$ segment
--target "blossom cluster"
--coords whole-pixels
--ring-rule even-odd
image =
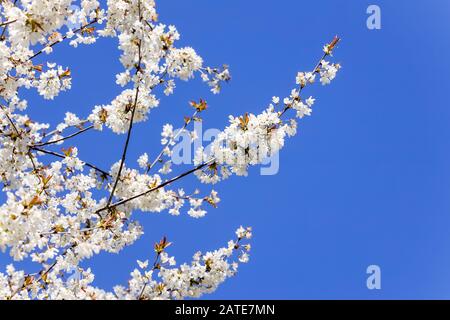
[[[314,97],[304,99],[301,90],[318,76],[322,84],[327,84],[335,78],[339,65],[325,61],[337,44],[336,39],[325,47],[325,54],[313,72],[297,74],[298,87],[284,100],[274,97],[271,104],[259,115],[247,114],[229,119],[230,123],[208,150],[199,149],[195,155],[196,167],[171,178],[172,164],[170,158],[176,138],[193,122],[201,120],[200,115],[208,106],[205,100],[191,103],[195,113],[185,118],[182,130],[176,132],[172,124],[165,125],[161,137],[162,150],[158,153],[147,151],[137,159],[137,168],[126,161],[133,126],[147,121],[156,108],[163,104],[155,89],[160,86],[166,96],[174,93],[177,81],[187,81],[198,77],[215,95],[231,77],[228,66],[216,67],[205,66],[203,58],[191,47],[176,47],[180,34],[174,26],[159,23],[154,0],[109,0],[102,4],[96,0],[4,0],[0,5],[0,174],[5,201],[0,205],[0,249],[10,255],[14,261],[30,260],[38,267],[31,271],[19,270],[11,263],[0,275],[0,299],[180,299],[199,296],[213,291],[224,281],[235,274],[239,263],[248,263],[252,228],[238,227],[235,239],[222,248],[204,253],[197,252],[190,263],[177,264],[176,259],[168,253],[169,242],[165,237],[154,245],[155,260],[137,261],[138,267],[131,274],[127,285],[120,284],[110,291],[94,286],[95,276],[90,268],[81,267],[81,263],[102,252],[118,253],[124,248],[133,244],[145,231],[139,221],[137,212],[166,213],[176,216],[184,214],[197,219],[206,216],[208,210],[217,206],[221,200],[216,190],[201,191],[194,187],[174,188],[175,182],[190,174],[196,174],[202,182],[216,183],[232,174],[247,175],[248,166],[257,164],[283,147],[286,138],[295,135],[297,128],[296,119],[283,119],[291,108],[298,118],[311,114]],[[117,38],[122,70],[114,76],[121,93],[102,104],[94,106],[84,116],[66,112],[65,117],[55,127],[32,119],[25,111],[31,107],[21,93],[32,88],[44,99],[57,99],[61,92],[71,89],[73,73],[69,67],[45,60],[65,42],[74,47],[95,44],[99,37]],[[101,131],[105,127],[114,133],[123,135],[125,140],[117,160],[106,169],[83,160],[83,150],[71,144],[72,139],[89,130]]]
[[[216,183],[234,174],[241,176],[247,176],[249,166],[260,164],[267,158],[278,152],[283,148],[286,138],[294,136],[297,132],[297,120],[293,118],[283,119],[288,109],[296,110],[296,119],[311,115],[315,99],[311,96],[304,98],[299,94],[307,84],[314,84],[316,74],[320,74],[320,82],[324,85],[329,84],[335,77],[341,65],[328,62],[322,59],[313,72],[299,72],[296,79],[299,88],[293,89],[288,97],[284,98],[281,103],[279,97],[274,96],[270,105],[261,113],[257,115],[247,113],[239,117],[229,116],[229,124],[217,137],[207,151],[201,147],[196,150],[194,162],[197,166],[203,163],[210,163],[206,168],[195,173],[202,183]],[[276,110],[281,104],[283,109]]]
[[[91,115],[89,115],[88,120],[93,123],[96,129],[101,130],[104,124],[115,133],[120,134],[126,133],[132,116],[133,118],[133,122],[136,123],[147,120],[150,109],[158,106],[159,100],[153,95],[146,92],[139,94],[136,93],[136,89],[126,89],[112,101],[110,105],[102,106],[96,106]],[[134,113],[130,112],[133,107]]]

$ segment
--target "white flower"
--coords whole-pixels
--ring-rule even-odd
[[[127,70],[124,72],[120,73],[116,75],[116,83],[121,86],[123,87],[124,86],[130,81],[131,81],[131,77],[129,71]]]
[[[242,263],[247,263],[249,260],[249,255],[246,253],[244,252],[240,255],[239,260]]]
[[[66,75],[66,71],[59,67],[57,69],[53,69],[54,65],[49,64],[50,69],[47,71],[41,73],[39,80],[34,80],[33,84],[37,89],[40,95],[41,95],[46,99],[53,99],[58,95],[60,91],[64,91],[70,89],[71,85],[70,74]]]
[[[162,167],[162,168],[157,171],[162,174],[167,174],[171,172],[172,172],[172,171],[171,167],[172,163],[171,161],[166,161]]]
[[[164,90],[164,94],[167,96],[171,95],[172,94],[173,94],[175,86],[175,82],[172,80],[168,80],[166,83],[165,89]]]
[[[328,62],[323,60],[320,67],[320,82],[324,85],[329,84],[335,77],[337,72],[340,68],[340,64],[331,64]]]
[[[19,270],[11,264],[0,270],[0,299],[96,299],[174,299],[195,298],[214,291],[219,285],[237,272],[239,262],[246,263],[249,259],[251,228],[242,226],[236,230],[236,236],[223,247],[205,253],[196,252],[191,260],[176,266],[175,257],[170,255],[171,243],[165,237],[147,250],[143,261],[139,260],[129,279],[110,291],[95,287],[93,271],[80,266],[99,253],[117,253],[136,242],[144,232],[139,221],[143,214],[167,212],[175,216],[185,213],[194,218],[205,217],[207,208],[214,208],[221,200],[215,189],[206,193],[189,184],[189,192],[181,188],[175,190],[175,182],[193,173],[204,183],[217,183],[233,175],[246,176],[250,167],[259,164],[282,149],[286,138],[297,134],[297,122],[292,111],[300,118],[311,114],[315,98],[303,99],[303,89],[319,75],[321,84],[327,84],[335,78],[340,65],[321,60],[316,71],[297,73],[297,86],[283,99],[274,96],[269,106],[259,113],[246,113],[236,117],[230,116],[228,125],[221,131],[208,148],[196,148],[194,162],[202,169],[180,172],[172,160],[176,137],[185,132],[190,143],[198,138],[188,121],[180,132],[170,124],[163,125],[161,136],[162,147],[150,152],[162,155],[151,169],[147,152],[137,158],[138,169],[127,166],[140,144],[150,148],[152,143],[137,137],[140,128],[133,125],[148,120],[151,109],[159,105],[157,94],[171,95],[175,90],[175,79],[190,80],[197,72],[213,93],[220,93],[223,83],[232,79],[227,65],[217,68],[203,66],[203,59],[190,47],[178,48],[175,43],[181,38],[176,28],[159,22],[154,0],[108,0],[104,3],[97,0],[81,0],[76,11],[71,0],[24,0],[16,2],[2,1],[0,12],[4,39],[0,42],[0,94],[3,101],[0,113],[0,173],[5,200],[0,204],[0,249],[17,261],[35,262],[35,270]],[[73,75],[83,75],[45,59],[65,40],[73,47],[94,44],[99,36],[117,39],[121,69],[116,74],[115,83],[123,88],[109,103],[93,106],[89,112],[84,105],[76,106],[87,119],[61,109],[57,113],[65,113],[64,119],[55,125],[39,122],[37,117],[26,114],[28,103],[23,97],[25,90],[34,89],[45,99],[55,99],[61,92],[71,89]],[[119,160],[108,169],[103,167],[107,154],[92,158],[76,147],[78,136],[93,128],[97,130],[108,128],[115,134],[126,134],[125,144],[110,143]],[[95,94],[99,70],[94,64],[90,70],[91,86],[84,94]],[[95,148],[101,141],[89,135],[89,142]],[[49,110],[38,110],[32,114],[45,115]],[[173,109],[174,116],[185,112]],[[85,79],[77,79],[78,83],[84,83]],[[95,149],[103,153],[104,147]],[[66,105],[58,102],[60,109]]]
[[[53,48],[49,46],[48,46],[43,49],[42,50],[44,53],[49,54],[53,52]]]
[[[187,48],[175,49],[171,50],[171,51],[166,59],[166,62],[168,66],[168,72],[171,76],[180,78],[182,80],[187,80],[193,77],[194,72],[199,70],[202,66],[203,62],[202,58],[196,54],[196,52],[191,47],[185,47]]]
[[[103,123],[114,132],[123,134],[128,130],[131,117],[133,115],[133,122],[138,123],[147,120],[150,109],[158,106],[159,102],[154,95],[141,92],[137,95],[137,101],[136,98],[136,90],[126,89],[112,101],[110,105],[96,107],[88,119],[99,125],[96,126],[100,129]],[[133,109],[135,109],[134,114],[133,113]]]
[[[241,226],[236,230],[236,234],[238,238],[244,238],[246,233],[246,229],[243,227]]]
[[[77,126],[81,124],[81,120],[74,114],[70,112],[67,112],[65,116],[64,121],[67,126]]]
[[[314,98],[310,96],[306,101],[306,104],[310,107],[314,104],[315,100]]]
[[[137,161],[140,168],[145,169],[147,168],[148,164],[148,157],[147,153],[142,154],[140,157],[139,157]]]
[[[137,260],[137,263],[141,269],[146,269],[148,266],[148,260],[143,261]]]
[[[174,136],[173,127],[171,124],[166,124],[163,126],[163,130],[161,134],[162,137],[161,142],[162,145],[166,145]]]
[[[189,215],[194,218],[199,218],[204,217],[207,212],[206,211],[201,209],[197,209],[191,208],[188,212]]]

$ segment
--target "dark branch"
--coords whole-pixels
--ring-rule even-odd
[[[61,158],[66,158],[66,156],[62,154],[55,152],[43,149],[40,148],[35,146],[30,146],[30,149],[32,149],[36,151],[51,155]],[[111,177],[111,175],[107,172],[87,162],[84,162],[83,160],[84,165],[93,169],[99,172],[104,176],[107,177]]]
[[[121,200],[117,202],[104,207],[96,211],[96,213],[99,213],[108,209],[116,207],[124,204],[130,201],[134,200],[138,198],[146,195],[170,184],[203,168],[212,163],[215,159],[212,159],[191,169],[171,179],[164,182],[159,185],[152,188],[146,191],[126,199]]]
[[[92,125],[88,127],[87,127],[76,132],[72,134],[65,137],[60,138],[60,139],[48,141],[47,142],[39,143],[32,146],[34,147],[40,147],[48,145],[55,144],[62,141],[69,139],[76,136],[93,128],[94,126]]]

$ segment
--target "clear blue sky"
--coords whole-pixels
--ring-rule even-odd
[[[213,249],[226,243],[240,224],[254,226],[254,236],[250,263],[242,266],[238,275],[221,286],[218,291],[206,298],[254,298],[317,299],[360,298],[364,299],[421,298],[450,298],[450,110],[448,104],[450,65],[447,54],[450,49],[450,2],[444,0],[428,1],[315,1],[165,0],[158,2],[160,20],[177,26],[182,36],[179,45],[193,46],[209,65],[229,64],[233,79],[220,96],[212,96],[200,81],[179,84],[176,95],[162,100],[160,108],[152,110],[150,122],[137,125],[130,151],[129,162],[145,151],[152,155],[157,152],[161,125],[167,121],[177,124],[192,111],[186,101],[203,97],[211,104],[205,116],[205,127],[223,128],[228,114],[257,113],[267,105],[273,95],[285,96],[293,86],[296,72],[311,68],[321,53],[322,45],[338,33],[343,40],[335,54],[344,67],[330,87],[314,87],[310,92],[317,98],[313,116],[301,122],[299,135],[288,141],[281,155],[280,173],[273,176],[260,176],[257,169],[247,178],[235,177],[216,186],[223,201],[203,219],[195,220],[187,216],[173,217],[166,213],[134,215],[144,224],[146,233],[135,245],[126,249],[119,255],[103,254],[89,263],[97,275],[96,284],[107,287],[125,282],[137,259],[152,257],[152,244],[165,234],[175,244],[170,248],[180,262],[188,260],[195,251]],[[114,74],[121,70],[115,40],[103,39],[96,45],[70,50],[64,45],[55,48],[54,60],[73,69],[73,89],[50,104],[30,94],[30,113],[38,120],[57,123],[69,109],[83,117],[93,105],[109,102],[121,89],[114,84]],[[101,134],[91,133],[78,139],[81,158],[106,166],[119,159],[124,138],[105,131]],[[378,264],[382,271],[382,289],[371,291],[366,288],[366,266]],[[366,8],[371,4],[379,4],[382,14],[382,30],[366,29]],[[196,179],[188,179],[182,184],[187,189],[195,187]],[[7,260],[3,255],[0,260],[2,270]]]

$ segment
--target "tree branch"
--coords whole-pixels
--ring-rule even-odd
[[[105,208],[109,207],[111,203],[119,181],[126,157],[132,130],[133,126],[135,111],[137,104],[138,100],[139,88],[139,83],[137,83],[135,99],[132,109],[132,112],[126,139],[121,158],[118,172],[113,186],[108,199],[107,204]],[[142,72],[140,64],[141,64],[142,55],[141,54],[141,39],[138,44],[138,63],[136,69],[136,76],[140,72]],[[166,75],[166,70],[160,77],[158,83],[150,88],[152,89],[161,82],[162,78]],[[142,20],[140,2],[138,2],[139,18],[140,22]]]
[[[30,146],[30,149],[32,149],[36,151],[51,155],[61,158],[65,159],[66,157],[65,155],[61,154],[51,151],[39,148],[39,147],[34,146]],[[111,177],[111,175],[107,172],[87,162],[83,161],[84,165],[93,169],[101,173],[103,176],[107,177]]]
[[[108,204],[108,205],[96,211],[97,214],[108,209],[116,207],[122,205],[138,198],[144,196],[148,194],[172,183],[180,179],[197,171],[214,162],[216,160],[213,158],[197,166],[192,169],[181,174],[171,179],[164,182],[157,186],[146,191],[131,197],[124,199],[112,204]],[[335,37],[332,43],[332,46],[328,52],[325,52],[313,69],[313,73],[316,73],[318,69],[324,58],[330,55],[331,49],[339,42],[339,38]],[[283,111],[278,112],[280,118],[287,110],[291,108],[290,106],[286,106]],[[300,92],[303,88],[303,86],[300,86]]]
[[[7,22],[3,24],[4,26],[4,27],[0,36],[0,41],[3,41],[5,39],[5,35],[8,25],[11,24],[11,23],[16,21],[17,20],[12,20],[14,21]],[[13,5],[14,6],[16,5],[17,1],[18,0],[14,0]]]
[[[13,19],[15,20],[8,21],[0,24],[0,27],[8,26],[8,25],[17,21],[17,19]]]
[[[313,74],[317,73],[320,66],[325,58],[330,55],[334,47],[339,43],[340,39],[339,37],[335,36],[335,37],[332,42],[328,45],[328,50],[326,50],[311,72]],[[291,106],[287,105],[283,110],[279,112],[279,117],[281,117],[285,112],[291,108]],[[300,85],[299,91],[299,95],[301,93],[304,87],[306,87],[307,83],[306,82],[305,86]]]
[[[37,56],[41,54],[46,48],[55,46],[57,44],[65,40],[68,36],[66,35],[61,38],[61,39],[50,44],[41,49],[29,58],[28,60],[32,60],[33,59]],[[98,19],[96,17],[95,19],[88,23],[84,25],[79,28],[74,30],[73,33],[77,33],[88,27],[93,24],[97,23],[98,21]]]
[[[7,109],[6,111],[6,107],[2,105],[0,105],[1,109],[3,110],[5,115],[10,123],[14,130],[18,137],[19,135],[20,137],[20,134],[16,126],[9,115]]]
[[[87,127],[76,132],[72,134],[65,137],[59,138],[61,139],[53,140],[49,141],[32,145],[32,147],[40,147],[48,145],[55,144],[59,142],[64,141],[71,138],[76,136],[93,128],[94,128],[94,125],[90,125],[92,126]]]
[[[164,182],[159,185],[152,188],[146,191],[126,199],[121,200],[117,202],[104,207],[96,211],[96,213],[99,213],[108,209],[116,207],[124,204],[130,201],[134,200],[138,198],[146,195],[157,190],[166,186],[172,183],[201,169],[215,161],[215,159],[210,159],[210,160],[191,169],[171,179]]]
[[[119,169],[107,202],[107,208],[111,204],[113,197],[119,181],[126,157],[132,130],[134,121],[134,117],[137,104],[138,100],[139,88],[139,82],[136,88],[136,92],[133,106],[131,111],[131,115],[127,135],[120,162]],[[138,74],[140,66],[141,60],[141,49],[140,51],[141,46],[140,41],[138,45],[139,54],[139,58],[138,65],[136,69],[136,74]]]
[[[192,119],[191,120],[187,122],[185,120],[184,126],[178,131],[176,135],[172,138],[164,145],[162,149],[158,155],[150,165],[147,171],[147,173],[151,170],[162,157],[167,146],[169,146],[186,128],[188,124],[192,121],[196,121],[194,120],[193,120],[199,112],[200,111],[196,110],[190,119]]]

